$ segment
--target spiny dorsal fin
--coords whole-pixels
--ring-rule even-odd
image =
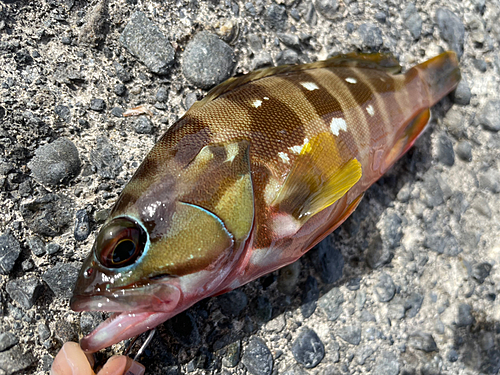
[[[361,164],[355,158],[342,162],[341,153],[332,134],[324,132],[318,135],[305,144],[285,182],[274,201],[272,205],[277,205],[280,211],[288,212],[296,219],[303,223],[311,217],[337,201],[361,178],[362,172]]]
[[[196,109],[224,94],[247,83],[271,76],[275,75],[321,68],[332,67],[355,67],[369,69],[377,69],[386,71],[386,72],[395,74],[401,72],[401,67],[398,61],[392,54],[376,53],[359,53],[353,52],[346,54],[340,54],[332,57],[326,60],[300,65],[284,65],[257,70],[244,75],[230,78],[212,89],[208,93],[202,100],[193,104],[190,109]]]

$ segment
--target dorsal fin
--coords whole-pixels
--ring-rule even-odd
[[[330,67],[355,67],[369,69],[377,69],[386,71],[386,72],[395,74],[401,72],[401,67],[398,61],[392,54],[376,53],[359,53],[353,52],[346,54],[340,54],[332,57],[326,60],[300,65],[284,65],[257,70],[244,75],[230,78],[212,89],[207,94],[203,99],[193,104],[190,109],[196,109],[224,94],[247,83],[271,76],[275,75],[321,68]]]

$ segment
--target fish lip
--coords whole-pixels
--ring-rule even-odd
[[[182,293],[178,287],[169,283],[149,283],[141,286],[114,288],[103,292],[95,293],[84,293],[80,294],[76,293],[71,297],[70,304],[71,309],[75,311],[96,311],[119,312],[169,312],[176,308],[182,297]]]

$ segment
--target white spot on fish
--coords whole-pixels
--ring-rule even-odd
[[[256,100],[253,102],[253,106],[256,108],[260,107],[262,105],[262,101],[260,100]]]
[[[345,131],[347,130],[347,126],[345,120],[342,118],[332,118],[332,120],[330,124],[330,128],[333,134],[337,136],[339,135],[339,131],[341,130]]]
[[[267,97],[263,97],[264,100],[269,100],[269,98]]]
[[[301,82],[300,84],[305,88],[310,91],[316,90],[320,88],[313,82]]]
[[[225,161],[226,162],[231,162],[234,160],[238,153],[238,145],[235,143],[229,143],[225,148],[227,153],[227,157]]]
[[[100,309],[102,307],[102,303],[98,303],[97,305]]]
[[[284,163],[289,164],[290,160],[288,155],[286,153],[282,152],[278,152],[278,156],[281,158]]]
[[[348,83],[355,84],[357,83],[357,80],[356,79],[351,77],[348,77],[345,79]]]
[[[289,148],[290,151],[295,154],[300,154],[303,148],[309,141],[307,137],[304,139],[304,143],[302,145],[298,145],[290,147]]]
[[[370,116],[374,116],[375,112],[373,107],[370,103],[370,106],[369,104],[367,108],[366,106],[366,109],[368,113]]]
[[[277,215],[274,219],[272,226],[273,226],[273,230],[275,234],[278,238],[282,238],[289,237],[295,234],[302,227],[299,221],[295,219],[292,215],[286,214],[282,215]]]

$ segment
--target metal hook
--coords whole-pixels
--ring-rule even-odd
[[[144,342],[139,349],[137,353],[132,360],[136,361],[142,354],[151,341],[156,331],[155,327],[154,329],[150,330],[148,336]],[[123,354],[123,355],[127,356],[131,350],[137,340],[140,336],[140,334],[133,339],[125,350]]]

